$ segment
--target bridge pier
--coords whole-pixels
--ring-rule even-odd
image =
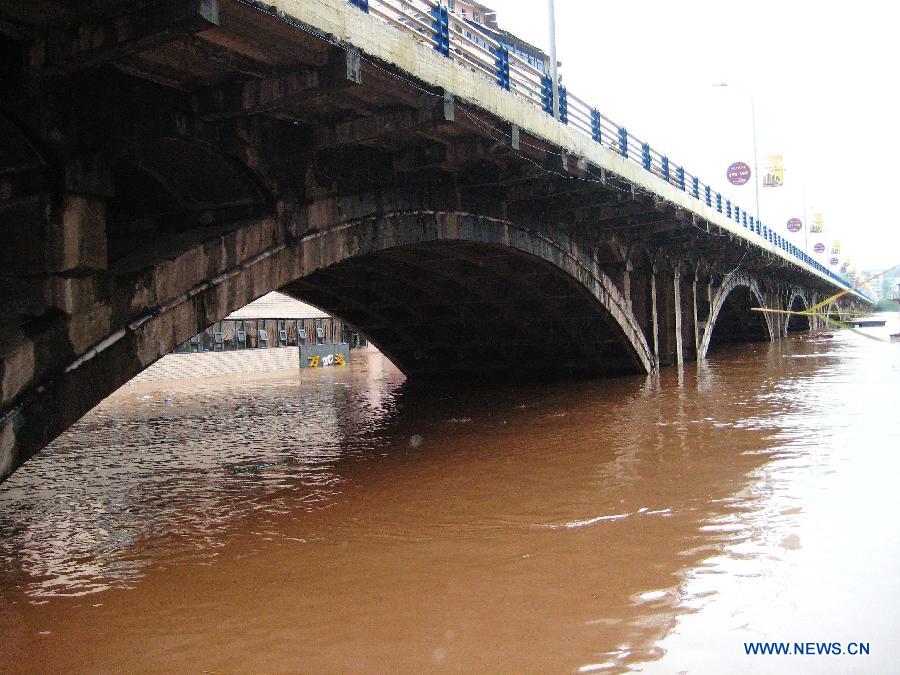
[[[664,366],[675,366],[683,364],[681,316],[680,281],[678,270],[662,270],[656,285],[657,291],[657,304],[659,355],[659,365]]]
[[[674,331],[675,353],[675,365],[682,366],[684,362],[684,339],[682,286],[681,271],[680,267],[675,269],[673,277],[673,294],[672,298],[674,315],[674,320],[673,327]]]
[[[700,337],[698,319],[698,279],[696,271],[692,280],[692,303],[693,325],[693,346],[695,358],[699,351]]]
[[[663,365],[663,361],[660,350],[659,304],[656,269],[654,268],[650,276],[651,282],[650,286],[651,290],[651,298],[652,308],[651,312],[652,328],[653,352],[657,366]]]

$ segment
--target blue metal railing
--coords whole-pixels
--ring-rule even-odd
[[[553,115],[552,80],[536,62],[532,63],[488,28],[452,13],[443,0],[347,0],[351,5],[413,35],[417,39],[431,45],[435,51],[483,76],[496,85]],[[789,242],[729,200],[723,200],[722,194],[652,148],[650,144],[642,141],[560,86],[559,91],[560,122],[582,132],[598,144],[637,164],[706,206],[712,208],[791,256],[822,273],[839,285],[852,289],[849,281],[838,275]]]

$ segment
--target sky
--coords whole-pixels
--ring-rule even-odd
[[[784,155],[785,187],[760,189],[762,221],[803,248],[807,232],[791,235],[786,228],[787,219],[799,216],[807,226],[816,211],[823,214],[826,232],[821,238],[808,234],[810,250],[814,241],[841,242],[841,263],[848,255],[856,269],[886,268],[900,263],[900,223],[889,197],[897,190],[900,126],[896,73],[900,60],[896,30],[900,12],[893,3],[858,0],[852,3],[801,0],[687,1],[636,0],[602,2],[594,0],[556,0],[558,53],[563,80],[568,89],[638,137],[754,213],[753,181],[740,188],[730,186],[725,177],[726,166],[737,160],[753,166],[753,127],[749,100],[755,104],[760,173],[769,154]],[[488,0],[503,27],[546,50],[549,44],[547,0]],[[717,81],[729,83],[727,88],[712,87]]]

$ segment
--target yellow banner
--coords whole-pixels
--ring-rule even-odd
[[[779,154],[768,156],[766,168],[763,178],[763,187],[779,187],[784,185],[784,176],[783,157]]]
[[[831,248],[831,255],[839,255],[841,252],[841,245],[839,240],[833,240]]]
[[[823,214],[819,213],[815,213],[813,217],[813,222],[810,231],[812,233],[824,233],[824,219]]]

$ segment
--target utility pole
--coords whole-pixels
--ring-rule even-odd
[[[737,85],[730,85],[727,83],[723,82],[713,84],[714,87],[731,87],[743,91],[749,99],[751,111],[754,165],[753,171],[755,188],[756,212],[756,221],[759,222],[760,218],[760,212],[759,185],[760,179],[758,167],[757,132],[755,108],[755,103],[753,95],[747,88]]]
[[[809,229],[810,225],[807,218],[806,186],[805,185],[805,174],[801,184],[802,194],[803,224],[804,232],[804,251],[807,255],[809,254],[808,239]]]
[[[555,6],[555,0],[548,0],[549,23],[550,39],[550,73],[552,96],[552,103],[553,117],[558,120],[560,117],[560,104],[558,79],[556,35]]]

